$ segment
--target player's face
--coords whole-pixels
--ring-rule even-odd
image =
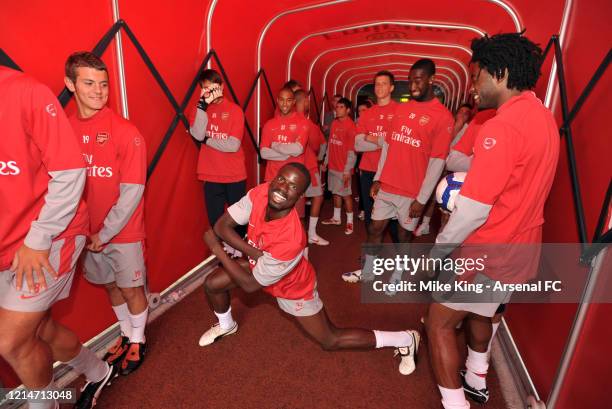
[[[78,108],[81,113],[87,113],[89,116],[102,109],[107,103],[109,95],[109,89],[108,72],[88,67],[78,67],[76,70],[76,82],[67,81],[68,88],[74,93]]]
[[[345,118],[348,114],[350,110],[350,109],[345,106],[344,104],[338,103],[335,105],[335,109],[336,117],[339,118]]]
[[[376,77],[374,81],[374,92],[378,100],[379,99],[384,99],[390,96],[394,89],[394,85],[391,84],[390,78],[386,75],[381,75]]]
[[[429,92],[433,82],[433,77],[428,75],[427,71],[420,69],[412,69],[409,74],[408,80],[409,82],[409,90],[411,97],[415,100],[420,102],[425,100],[428,96],[431,93]]]
[[[295,98],[292,92],[290,92],[287,90],[282,90],[279,94],[277,98],[277,102],[279,110],[282,115],[288,115],[292,110],[295,104]]]
[[[277,175],[270,183],[268,194],[268,206],[276,210],[284,210],[292,208],[305,191],[307,186],[305,186],[305,177],[296,169],[291,166],[284,166],[279,171]]]
[[[296,106],[296,111],[303,114],[303,115],[308,116],[309,112],[309,99],[304,95],[301,96],[297,98],[296,97],[295,108]]]
[[[493,76],[485,69],[480,67],[479,63],[475,63],[470,65],[472,85],[471,91],[473,98],[479,109],[497,108],[497,101],[498,97],[497,82]]]
[[[361,116],[363,112],[367,110],[368,108],[368,106],[364,104],[362,104],[357,107],[358,112],[359,116]]]
[[[464,123],[468,121],[470,117],[471,112],[469,108],[465,107],[461,107],[457,112],[455,118],[456,121],[460,121]]]

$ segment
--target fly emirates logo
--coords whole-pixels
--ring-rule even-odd
[[[391,136],[391,140],[398,142],[408,144],[418,149],[421,145],[421,140],[411,137],[413,131],[412,129],[402,124],[400,132],[393,131]]]
[[[228,139],[228,133],[219,131],[219,126],[214,124],[211,124],[210,129],[206,132],[206,136],[215,139],[222,139],[224,140]]]
[[[20,169],[18,166],[16,161],[0,161],[0,176],[15,176],[20,174]]]
[[[87,177],[94,177],[109,178],[113,176],[113,172],[112,167],[105,167],[93,165],[93,154],[89,154],[83,153],[83,156],[87,165]]]

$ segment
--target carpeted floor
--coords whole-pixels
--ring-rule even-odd
[[[147,336],[149,349],[147,359],[139,370],[128,377],[119,377],[105,390],[98,403],[98,408],[132,408],[293,409],[305,408],[326,409],[346,408],[357,409],[441,408],[440,398],[429,363],[426,337],[421,344],[416,372],[409,376],[402,376],[398,371],[398,360],[394,359],[392,348],[369,351],[324,352],[315,342],[305,336],[288,315],[282,312],[271,297],[264,293],[246,294],[238,290],[233,296],[232,308],[239,325],[238,333],[206,348],[199,347],[197,343],[200,336],[215,320],[205,301],[202,289],[188,296],[148,327]],[[327,247],[310,247],[310,259],[318,272],[319,290],[329,316],[337,326],[354,326],[387,330],[417,328],[424,334],[420,319],[426,310],[426,305],[408,304],[360,304],[360,284],[347,284],[341,280],[340,273],[357,268],[360,245],[365,239],[364,225],[359,222],[353,236],[344,236],[342,226],[319,226],[318,232],[333,243]],[[495,373],[491,371],[488,378],[491,396],[487,409],[506,408]],[[331,215],[330,202],[326,202],[323,215]],[[432,235],[419,241],[433,241]]]

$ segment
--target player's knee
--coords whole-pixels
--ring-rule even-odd
[[[22,356],[27,355],[27,351],[31,349],[31,343],[34,339],[34,333],[29,336],[25,336],[13,330],[4,332],[0,338],[0,355],[7,360],[10,361],[14,359],[18,359]]]
[[[219,288],[217,282],[212,275],[210,275],[205,279],[204,286],[205,292],[209,294],[213,294],[218,292]]]
[[[339,349],[339,345],[338,338],[334,336],[330,336],[318,341],[319,342],[321,347],[324,351],[334,351]]]
[[[383,226],[378,224],[373,221],[369,223],[368,228],[368,234],[371,236],[378,237],[382,235],[383,230]]]
[[[144,290],[142,286],[141,287],[137,287],[119,288],[124,299],[127,300],[132,300],[144,295]]]

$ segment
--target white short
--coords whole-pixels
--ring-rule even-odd
[[[315,172],[311,172],[311,176],[314,176],[314,179],[309,186],[306,191],[305,194],[306,197],[315,197],[322,196],[323,194],[323,186],[322,186],[320,173],[321,172],[317,171]]]
[[[51,265],[60,275],[57,281],[45,271],[45,277],[47,289],[37,294],[30,292],[24,277],[21,290],[16,289],[15,273],[9,270],[0,271],[0,307],[11,311],[30,312],[48,311],[54,303],[68,297],[73,279],[77,261],[85,244],[86,236],[80,235],[52,242],[49,255],[49,261]]]
[[[351,185],[351,180],[349,180],[348,185],[345,185],[343,181],[343,174],[344,173],[332,170],[328,170],[328,188],[333,194],[341,196],[348,196],[352,194]]]
[[[121,288],[131,288],[143,286],[145,282],[146,270],[144,252],[144,241],[140,241],[129,243],[108,243],[101,252],[95,253],[90,251],[86,251],[83,265],[86,279],[90,282],[96,284],[108,284],[114,282]]]
[[[418,224],[419,218],[410,218],[409,215],[410,206],[415,199],[400,195],[386,192],[384,190],[380,189],[375,199],[371,216],[372,220],[386,220],[396,217],[403,229],[410,231],[414,231]]]
[[[280,308],[287,313],[294,316],[311,316],[316,314],[323,308],[323,304],[315,287],[315,289],[313,293],[313,297],[309,299],[293,300],[286,299],[277,297],[277,302]]]

